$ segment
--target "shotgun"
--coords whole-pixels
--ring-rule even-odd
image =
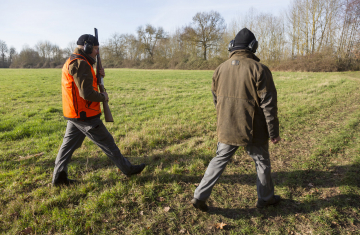
[[[100,56],[100,51],[97,55],[96,71],[97,83],[99,87],[100,92],[104,92],[106,91],[104,87],[104,80],[99,71],[102,67]],[[104,101],[103,104],[103,110],[105,117],[105,121],[108,122],[113,122],[113,118],[107,101]],[[94,28],[95,32],[95,36],[97,40],[98,38],[98,32],[96,28]]]

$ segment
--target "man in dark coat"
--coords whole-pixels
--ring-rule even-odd
[[[257,172],[257,189],[258,199],[256,203],[256,207],[260,208],[280,202],[280,196],[274,194],[274,187],[271,176],[271,169],[269,155],[269,138],[274,145],[280,141],[279,130],[279,124],[277,114],[277,93],[270,70],[264,65],[258,62],[261,60],[255,56],[258,43],[253,33],[245,27],[236,35],[235,39],[230,42],[229,49],[230,52],[229,59],[217,67],[213,75],[212,82],[212,92],[217,113],[217,128],[218,142],[216,156],[211,161],[198,187],[196,188],[192,202],[193,206],[203,211],[207,211],[208,207],[205,202],[210,196],[212,189],[224,170],[228,162],[237,150],[239,146],[244,146],[248,154],[254,159]]]

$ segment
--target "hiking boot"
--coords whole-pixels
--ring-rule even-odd
[[[64,185],[68,186],[74,184],[79,183],[79,181],[70,179],[67,178],[67,176],[66,172],[62,171],[64,172],[60,172],[56,180],[53,182],[52,183],[53,186],[60,186]]]
[[[263,208],[270,205],[275,205],[279,203],[281,199],[279,195],[274,195],[274,196],[271,200],[267,201],[259,200],[257,201],[256,206],[258,208]]]
[[[195,198],[194,197],[191,201],[192,205],[196,208],[204,212],[208,211],[209,210],[208,206],[207,206],[205,201],[202,201]]]
[[[146,165],[143,163],[139,165],[133,165],[132,168],[131,172],[128,174],[125,175],[129,177],[132,175],[135,175],[141,173],[145,167]]]

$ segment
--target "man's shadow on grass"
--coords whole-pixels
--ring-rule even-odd
[[[360,179],[358,176],[360,172],[360,163],[356,163],[351,165],[327,167],[327,169],[319,170],[314,169],[286,171],[280,171],[272,172],[272,178],[276,186],[286,186],[292,189],[300,188],[325,188],[336,187],[345,185],[350,186],[356,186],[360,187]],[[138,176],[140,181],[151,181],[155,179],[162,183],[168,183],[176,181],[188,183],[199,183],[205,173],[205,169],[194,172],[187,169],[184,169],[177,173],[167,173],[161,172],[156,175],[153,171],[157,167],[170,169],[175,163],[181,165],[181,161],[190,161],[189,157],[184,155],[173,155],[174,157],[169,159],[165,159],[161,161],[156,162],[156,160],[163,159],[162,157],[151,159],[152,163],[148,164],[153,168],[147,173]],[[239,171],[243,173],[226,174],[226,169],[218,181],[217,184],[225,183],[255,186],[257,177],[256,170],[254,166],[244,168],[239,165]],[[209,162],[212,159],[205,155],[201,156],[196,155],[199,159],[205,159]],[[234,167],[232,167],[232,171],[237,171]],[[204,165],[209,165],[206,162]]]
[[[331,167],[325,170],[316,170],[312,169],[306,170],[282,171],[272,172],[272,176],[275,186],[286,186],[293,189],[300,188],[326,188],[342,186],[343,185],[360,187],[360,180],[358,176],[360,172],[360,162],[352,165],[339,166]],[[160,183],[171,183],[175,181],[189,184],[194,183],[199,183],[205,172],[205,168],[196,172],[187,169],[183,169],[176,173],[167,173],[161,172],[157,174],[153,172],[158,168],[170,168],[176,164],[180,166],[185,162],[193,161],[193,155],[198,159],[203,161],[206,167],[212,158],[208,155],[193,153],[191,156],[183,154],[176,155],[170,154],[164,154],[154,155],[150,157],[128,157],[129,161],[134,164],[138,164],[145,162],[148,166],[148,170],[137,177],[140,182],[144,182],[156,180]],[[216,184],[226,183],[255,186],[257,177],[255,168],[253,165],[243,168],[241,163],[234,163],[239,167],[239,171],[245,173],[226,174],[226,169]],[[87,171],[93,171],[99,169],[116,167],[106,155],[97,157],[79,157],[73,156],[72,160],[70,164],[77,164]],[[39,160],[31,159],[20,162],[24,165],[42,163],[41,166],[48,166],[52,168],[55,160],[47,158]],[[230,161],[228,167],[232,164]]]
[[[291,192],[301,188],[309,191],[324,188],[330,188],[342,186],[360,187],[360,180],[358,176],[360,172],[360,162],[350,165],[329,167],[328,169],[320,170],[312,169],[304,170],[282,171],[272,172],[272,177],[276,187],[288,187],[290,192],[289,199],[283,199],[278,206],[272,206],[262,209],[258,209],[253,205],[243,208],[226,208],[212,207],[210,202],[210,214],[217,214],[234,220],[248,218],[258,215],[264,218],[275,217],[281,215],[297,215],[299,216],[333,206],[340,208],[347,208],[360,207],[359,195],[355,193],[351,194],[343,195],[330,196],[326,198],[320,198],[309,196],[308,199],[300,202],[292,200]],[[193,160],[193,156],[185,155],[162,154],[149,157],[129,157],[128,159],[134,164],[138,164],[145,161],[151,169],[140,175],[134,176],[138,182],[143,183],[151,181],[157,181],[159,185],[176,182],[186,187],[192,184],[195,186],[199,183],[205,172],[205,168],[196,172],[185,169],[177,173],[170,173],[161,171],[155,174],[154,170],[160,167],[169,169],[175,164],[182,164]],[[226,170],[216,184],[218,185],[223,183],[237,185],[246,185],[255,186],[257,177],[255,167],[244,167],[240,164],[234,164],[239,167],[238,171],[232,166],[233,171],[242,173],[226,174]],[[89,164],[89,171],[95,170],[103,168],[115,167],[113,163],[104,155],[99,157],[74,157],[71,164],[78,164],[80,165]],[[204,161],[205,166],[212,158],[207,155],[195,154],[191,154],[197,158]],[[44,163],[52,165],[54,164],[52,159],[43,159]],[[100,179],[101,183],[115,184],[115,181],[107,182]]]
[[[275,186],[286,186],[292,189],[300,188],[328,188],[341,186],[343,185],[360,187],[360,180],[358,176],[360,172],[360,162],[352,165],[339,166],[329,167],[328,169],[320,170],[312,169],[304,170],[282,171],[272,172],[272,176]],[[176,164],[182,165],[182,164],[193,160],[192,156],[181,154],[177,155],[167,154],[154,155],[150,157],[127,157],[132,164],[139,164],[145,161],[148,169],[140,175],[136,176],[140,182],[144,182],[156,180],[160,183],[164,183],[181,182],[189,184],[193,183],[195,184],[199,183],[205,173],[205,169],[200,170],[195,173],[188,169],[183,169],[176,173],[166,173],[164,172],[154,173],[156,169],[169,169]],[[241,163],[234,164],[239,167],[239,171],[245,173],[226,174],[226,170],[219,179],[217,184],[225,183],[255,186],[257,176],[255,167],[253,165],[243,168]],[[78,164],[87,168],[87,172],[103,168],[115,167],[113,163],[105,156],[99,157],[78,157],[74,158],[70,164]],[[198,159],[203,161],[206,167],[212,158],[204,154],[193,154]]]
[[[263,209],[259,209],[252,205],[247,208],[224,208],[210,207],[209,214],[218,214],[228,218],[235,219],[251,218],[255,215],[261,215],[263,218],[274,217],[281,215],[298,215],[305,214],[320,210],[328,207],[335,206],[338,208],[347,208],[360,207],[359,195],[355,193],[351,193],[338,195],[339,192],[335,192],[324,198],[320,198],[317,194],[317,190],[323,188],[333,188],[341,186],[360,187],[360,180],[358,176],[360,172],[360,163],[350,164],[352,165],[339,166],[335,166],[322,170],[311,169],[307,170],[281,171],[271,173],[276,186],[281,187],[288,187],[290,192],[286,199],[282,199],[279,205],[275,206],[271,206]],[[144,182],[154,180],[164,184],[174,182],[197,185],[200,181],[205,171],[195,174],[183,173],[173,174],[169,173],[149,174],[140,175],[138,180]],[[246,170],[254,173],[243,173],[227,174],[223,174],[218,181],[217,185],[223,183],[229,184],[248,185],[255,187],[257,175],[255,168]],[[292,200],[292,192],[296,191],[299,187],[309,192],[309,198],[300,202]]]

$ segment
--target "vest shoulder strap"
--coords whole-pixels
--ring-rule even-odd
[[[71,54],[70,59],[70,61],[77,59],[81,59],[87,61],[85,57],[81,55],[77,54]]]
[[[78,59],[86,61],[90,66],[91,66],[91,65],[87,59],[83,56],[79,54],[71,54],[70,58],[69,59],[70,62],[69,65],[73,63],[74,63],[75,60]]]

